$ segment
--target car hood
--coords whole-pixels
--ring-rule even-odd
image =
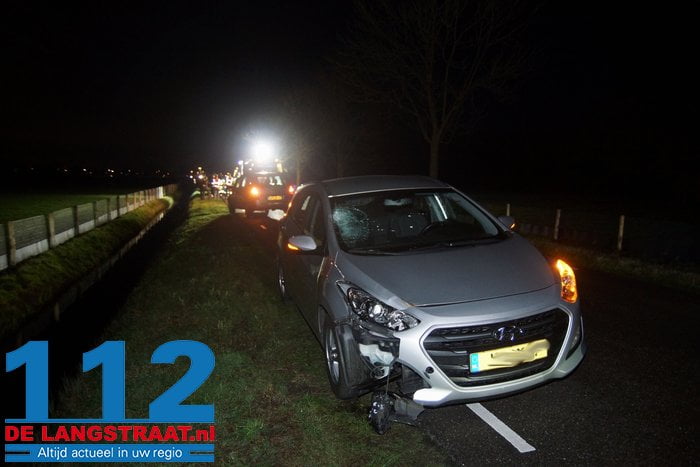
[[[345,278],[385,301],[395,296],[414,306],[438,305],[481,300],[525,293],[546,288],[556,282],[553,270],[541,254],[523,238],[516,236],[498,242],[472,246],[430,250],[392,256],[371,256],[350,254],[340,251],[335,262]]]

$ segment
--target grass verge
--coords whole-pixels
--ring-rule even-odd
[[[79,236],[44,253],[21,262],[17,267],[3,271],[0,275],[0,336],[5,336],[11,333],[26,320],[46,306],[64,289],[107,260],[121,247],[136,235],[159,213],[167,208],[172,202],[168,199],[158,199],[150,202],[106,224]]]
[[[171,340],[190,339],[209,345],[216,355],[216,366],[212,376],[185,402],[190,403],[214,403],[216,416],[216,464],[223,465],[440,465],[448,462],[415,428],[394,424],[387,435],[375,435],[366,420],[368,397],[348,402],[338,401],[328,387],[321,348],[296,308],[281,302],[276,293],[272,260],[251,231],[227,213],[226,205],[216,200],[193,200],[188,220],[170,238],[163,251],[128,298],[125,306],[104,336],[104,340],[125,340],[127,347],[127,417],[147,417],[148,404],[177,380],[190,364],[179,359],[172,365],[149,365],[150,355],[158,345]],[[57,417],[99,417],[101,412],[101,383],[99,374],[87,373],[68,381],[54,412]]]
[[[621,257],[617,255],[576,247],[563,245],[550,240],[539,237],[528,236],[527,239],[541,251],[547,258],[564,258],[574,266],[601,271],[634,278],[642,281],[661,285],[679,290],[700,293],[700,274],[696,271],[680,269],[646,262],[631,258]]]

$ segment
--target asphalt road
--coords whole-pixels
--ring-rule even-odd
[[[577,270],[577,278],[581,295],[588,354],[578,369],[567,378],[514,396],[480,403],[483,407],[511,430],[510,439],[521,439],[531,450],[523,453],[464,404],[425,410],[419,418],[419,427],[450,456],[456,465],[700,465],[699,353],[700,331],[700,305],[697,296],[593,271]],[[272,258],[277,232],[276,221],[261,216],[243,220],[241,226],[251,229],[269,249]]]

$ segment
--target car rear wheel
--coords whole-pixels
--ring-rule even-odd
[[[279,257],[277,261],[278,273],[278,288],[281,300],[286,303],[289,299],[286,286],[284,271],[280,262]]]
[[[343,353],[340,346],[341,340],[339,339],[337,330],[329,318],[324,321],[323,344],[326,360],[326,368],[329,381],[331,387],[336,396],[341,399],[350,399],[357,396],[357,391],[348,384]]]

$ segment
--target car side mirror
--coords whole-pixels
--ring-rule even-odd
[[[316,250],[318,246],[315,240],[311,236],[305,235],[297,235],[289,238],[287,242],[287,249],[294,251],[311,251]]]
[[[510,216],[502,215],[497,218],[506,228],[507,228],[511,230],[515,228],[515,221],[514,217]]]

